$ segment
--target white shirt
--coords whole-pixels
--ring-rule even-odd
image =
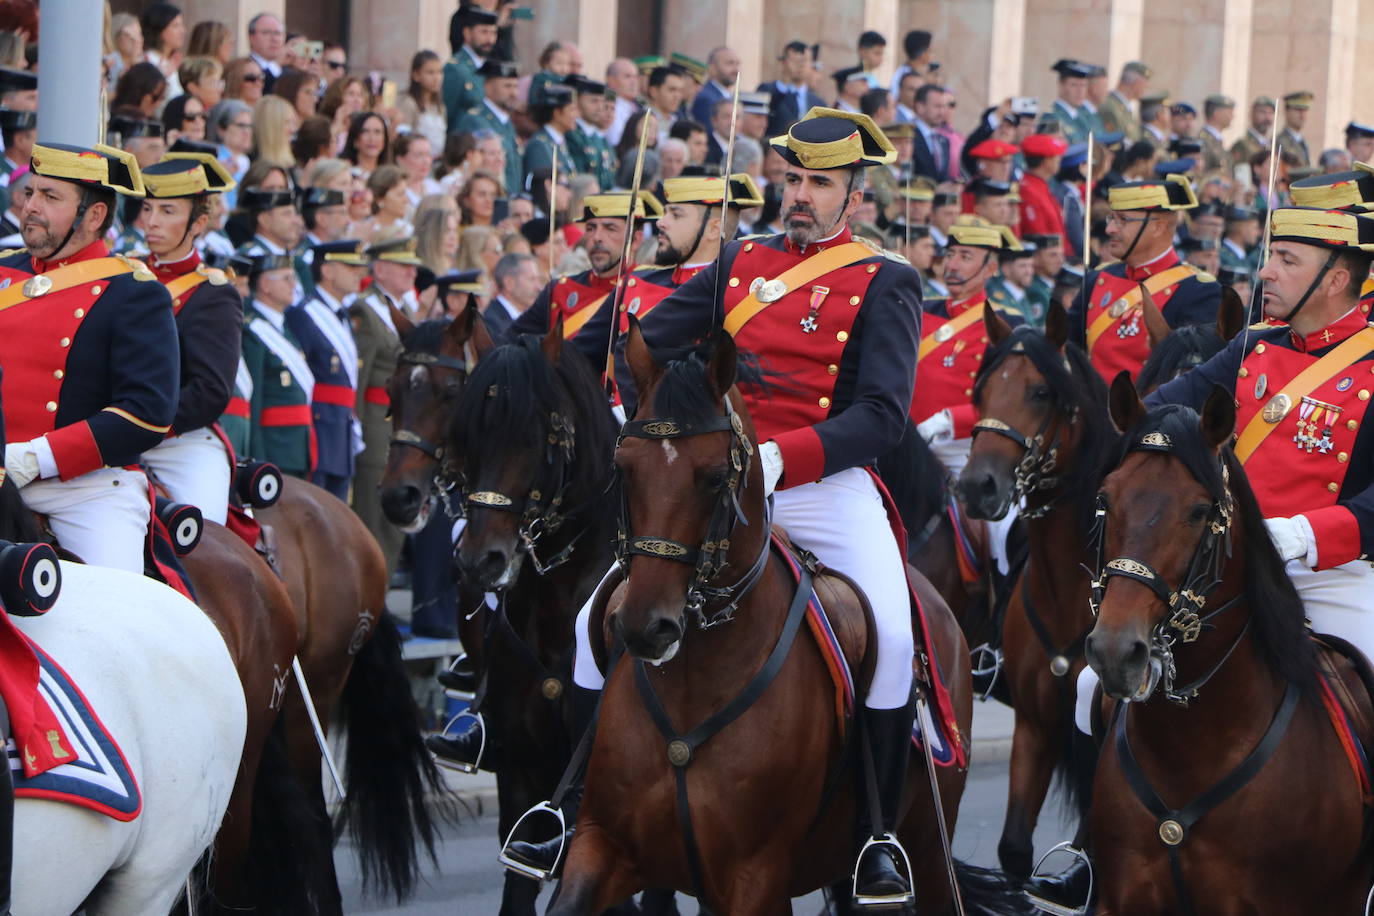
[[[1222,133],[1214,127],[1208,124],[1203,124],[1203,130],[1209,133],[1212,137],[1218,141],[1223,141],[1224,139]]]
[[[501,305],[509,317],[513,320],[517,319],[523,314],[522,310],[517,308],[509,302],[502,296],[498,295],[495,298],[495,302]]]
[[[485,58],[477,54],[470,46],[464,45],[461,50],[466,53],[477,69],[480,68],[485,62]]]
[[[252,60],[258,64],[260,68],[269,73],[275,78],[280,76],[282,71],[282,67],[280,63],[266,60],[255,53],[249,53]]]
[[[609,142],[614,145],[619,143],[622,137],[626,123],[640,108],[633,100],[618,96],[615,98],[614,115],[612,122],[605,135]]]
[[[576,122],[579,129],[585,134],[589,136],[599,136],[606,140],[607,132],[588,122],[579,117]]]

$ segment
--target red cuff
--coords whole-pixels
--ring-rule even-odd
[[[952,425],[952,438],[956,440],[972,437],[974,424],[979,420],[977,409],[971,403],[963,403],[949,408]]]
[[[1302,513],[1312,527],[1316,541],[1318,561],[1315,570],[1328,569],[1356,560],[1360,555],[1360,532],[1357,519],[1351,511],[1343,506],[1336,505]]]
[[[61,480],[69,480],[106,466],[88,422],[82,421],[58,429],[45,436],[52,450]]]
[[[825,453],[823,443],[813,427],[803,427],[778,435],[774,440],[778,446],[783,459],[783,477],[778,489],[784,489],[818,480],[824,475]]]

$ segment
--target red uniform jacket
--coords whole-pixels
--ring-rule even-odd
[[[1045,180],[1033,174],[1024,174],[1019,185],[1021,198],[1019,236],[1024,238],[1028,234],[1051,234],[1060,236],[1064,241],[1066,254],[1073,254],[1067,239],[1061,206],[1052,193]]]
[[[988,305],[985,291],[980,289],[976,295],[963,300],[931,300],[925,304],[921,347],[927,352],[919,359],[917,370],[919,381],[915,386],[909,414],[913,422],[919,423],[941,410],[949,408],[954,427],[953,439],[967,438],[978,416],[972,404],[973,384],[988,342],[981,314]],[[971,311],[978,315],[956,333],[948,329],[957,317]]]

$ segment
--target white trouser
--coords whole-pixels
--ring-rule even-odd
[[[178,436],[170,437],[143,455],[143,461],[155,474],[173,501],[198,507],[205,519],[223,525],[226,520],[231,476],[229,458],[223,443],[213,431],[207,428],[190,431]]]
[[[1363,653],[1368,660],[1374,663],[1374,611],[1369,607],[1374,598],[1374,564],[1366,560],[1357,560],[1337,567],[1314,571],[1300,561],[1288,561],[1285,567],[1302,600],[1305,614],[1315,633],[1333,635],[1344,639]],[[1078,678],[1075,720],[1077,727],[1085,733],[1091,734],[1091,713],[1093,696],[1100,679],[1091,668],[1085,667]]]
[[[147,478],[142,472],[115,468],[102,468],[65,482],[55,478],[32,481],[20,490],[21,496],[29,509],[47,516],[53,533],[62,547],[78,556],[89,565],[116,568],[142,575],[144,571],[144,552],[150,513]]]
[[[1001,519],[987,521],[988,541],[989,552],[1002,575],[1009,574],[1010,567],[1007,546],[1008,535],[1018,516],[1018,508],[1014,504]],[[973,438],[936,440],[930,444],[931,451],[945,468],[953,479],[957,479],[968,462]]]
[[[902,708],[909,702],[914,651],[910,601],[903,563],[878,490],[865,470],[854,468],[774,494],[774,522],[787,530],[794,542],[815,554],[826,565],[849,575],[864,591],[873,608],[877,643],[877,661],[865,704],[871,709]],[[593,658],[588,635],[591,610],[590,599],[580,611],[576,628],[577,649],[573,681],[582,688],[599,690],[605,682]]]

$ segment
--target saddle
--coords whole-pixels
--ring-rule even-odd
[[[1342,638],[1326,634],[1314,634],[1321,693],[1324,705],[1349,760],[1366,807],[1374,807],[1374,771],[1371,767],[1370,752],[1374,747],[1374,669],[1360,651]]]

